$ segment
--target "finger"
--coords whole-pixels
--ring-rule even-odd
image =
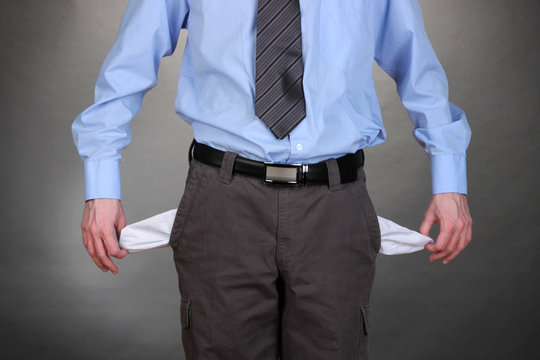
[[[98,231],[96,228],[92,228],[91,235],[92,233],[92,240],[96,255],[97,259],[105,266],[105,268],[110,270],[114,273],[117,270],[115,265],[110,258],[107,253],[105,246],[101,237],[101,231]]]
[[[461,230],[456,231],[455,236],[454,234],[452,242],[453,241],[452,245],[449,245],[448,248],[450,250],[447,255],[442,258],[441,257],[442,264],[446,264],[461,252],[463,245],[466,233],[466,229],[464,228],[459,229]]]
[[[424,219],[419,228],[419,233],[424,234],[422,235],[428,236],[432,226],[435,222],[435,217],[430,214],[426,214],[426,217],[425,215]]]
[[[446,264],[453,260],[461,251],[465,248],[466,244],[465,236],[461,236],[461,237],[457,246],[455,250],[447,256],[446,257],[442,259],[443,264]]]
[[[454,233],[446,243],[445,247],[438,252],[433,254],[429,257],[430,262],[436,261],[442,259],[454,251],[457,246],[457,242],[458,238],[457,237],[458,233]]]
[[[107,272],[108,270],[107,268],[102,262],[99,258],[93,242],[89,242],[88,245],[88,252],[91,258],[98,268],[104,272]]]
[[[439,234],[436,240],[435,244],[431,245],[430,247],[433,254],[429,257],[429,261],[432,262],[437,260],[443,257],[451,251],[450,249],[447,249],[449,245],[453,246],[453,243],[449,243],[455,234],[453,223],[443,222],[441,224],[441,229]]]
[[[105,245],[107,251],[109,255],[120,259],[126,256],[127,251],[119,248],[117,240],[115,238],[115,231],[111,228],[101,232],[101,237]]]
[[[118,222],[115,227],[118,241],[120,240],[121,233],[122,229],[126,226],[126,222],[125,217],[122,216]],[[123,251],[124,251],[124,255],[121,257],[123,257],[128,254],[128,252],[127,250],[120,247],[120,244],[118,244],[119,248]]]
[[[126,225],[126,221],[125,216],[121,216],[118,220],[116,224],[115,225],[115,229],[116,227],[118,238],[120,235],[121,231]]]
[[[89,255],[98,268],[100,268],[103,272],[107,272],[108,270],[107,269],[99,259],[97,256],[96,249],[95,251],[94,242],[88,238],[92,235],[86,232],[83,232],[83,238],[84,236],[86,242],[85,246]]]
[[[426,236],[429,236],[430,231],[432,227],[436,220],[434,216],[430,215],[425,215],[424,219],[419,228],[419,233],[420,233]],[[434,243],[429,243],[425,245],[426,249],[431,252],[435,252],[436,251],[434,248]]]
[[[459,243],[456,249],[444,259],[443,258],[443,263],[447,263],[455,258],[468,244],[469,243],[472,236],[472,231],[471,222],[469,221],[461,233]]]
[[[446,249],[448,242],[452,236],[454,232],[449,228],[445,226],[441,226],[441,229],[439,234],[437,237],[435,244],[432,244],[432,249],[436,252],[440,252]]]
[[[93,237],[94,237],[90,228],[84,225],[82,233],[83,237],[83,243],[85,246],[89,255],[98,268],[100,268],[103,272],[107,272],[108,270],[107,269],[100,260],[97,256],[96,250],[95,249]]]
[[[435,244],[437,243],[435,242],[430,242],[425,245],[425,248],[432,253],[435,253],[440,252],[434,248]]]
[[[102,240],[100,239],[99,241],[94,243],[96,250],[97,255],[100,260],[109,270],[115,274],[119,273],[118,272],[118,268],[117,267],[112,260],[108,255],[104,244]]]

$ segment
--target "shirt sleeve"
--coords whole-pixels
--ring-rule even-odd
[[[79,154],[84,163],[85,185],[85,200],[97,198],[110,198],[121,199],[120,163],[122,159],[121,152],[131,141],[131,130],[130,123],[139,111],[145,93],[157,84],[157,75],[161,58],[172,54],[176,46],[180,30],[184,25],[188,15],[187,0],[130,0],[125,12],[115,41],[102,65],[95,87],[95,103],[83,111],[72,123],[72,135]]]
[[[424,148],[430,159],[433,194],[451,192],[467,194],[466,163],[466,150],[470,141],[471,131],[464,111],[448,101],[448,82],[444,71],[433,49],[425,30],[421,11],[418,0],[388,0],[375,2],[382,22],[378,24],[375,54],[375,62],[396,81],[397,92],[414,125],[413,136]]]

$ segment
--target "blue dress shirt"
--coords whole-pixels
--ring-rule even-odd
[[[144,94],[157,84],[157,73],[161,58],[173,54],[181,28],[188,28],[188,37],[180,71],[175,110],[192,127],[195,140],[219,149],[233,151],[250,159],[283,163],[312,163],[354,152],[365,146],[374,146],[386,140],[386,134],[372,77],[373,59],[396,83],[396,89],[414,127],[413,135],[429,156],[431,169],[433,194],[447,192],[467,193],[466,170],[466,153],[471,133],[464,111],[448,101],[447,78],[426,34],[418,0],[300,0],[304,73],[303,82],[306,105],[306,118],[284,139],[278,140],[254,113],[257,0],[131,0],[126,10],[115,42],[103,64],[95,88],[95,103],[82,112],[73,122],[72,131],[75,143],[85,166],[85,200],[96,198],[121,198],[120,163],[122,159],[121,152],[131,141],[130,122],[140,109]]]

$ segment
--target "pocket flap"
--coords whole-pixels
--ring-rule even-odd
[[[190,327],[191,317],[191,299],[189,298],[181,298],[180,307],[181,322],[181,326],[184,328],[188,328]]]
[[[369,304],[366,304],[361,306],[361,311],[362,315],[363,325],[365,335],[368,335],[369,333],[370,328],[369,313]]]

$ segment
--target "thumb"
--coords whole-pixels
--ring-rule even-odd
[[[122,230],[125,226],[125,224],[122,224],[121,222],[116,224],[115,223],[115,228],[118,241],[120,238],[121,232]]]
[[[429,233],[432,227],[432,226],[435,222],[435,217],[431,215],[426,215],[423,221],[420,226],[419,231],[422,235],[427,236],[429,237]],[[433,248],[434,244],[433,243],[429,243],[425,245],[425,249],[426,249],[431,252],[433,252]]]
[[[123,217],[120,221],[115,224],[115,228],[118,241],[119,242],[120,242],[121,232],[122,229],[126,226],[126,222],[124,218]],[[127,250],[120,247],[120,243],[118,243],[119,247],[122,253],[122,257],[128,254],[128,252]]]
[[[114,226],[116,230],[116,233],[119,240],[121,232],[121,231],[127,224],[127,220],[122,210],[116,217]]]
[[[432,216],[426,216],[421,224],[419,228],[419,233],[420,233],[425,236],[429,236],[429,233],[432,227],[432,226],[435,222],[435,218]]]

